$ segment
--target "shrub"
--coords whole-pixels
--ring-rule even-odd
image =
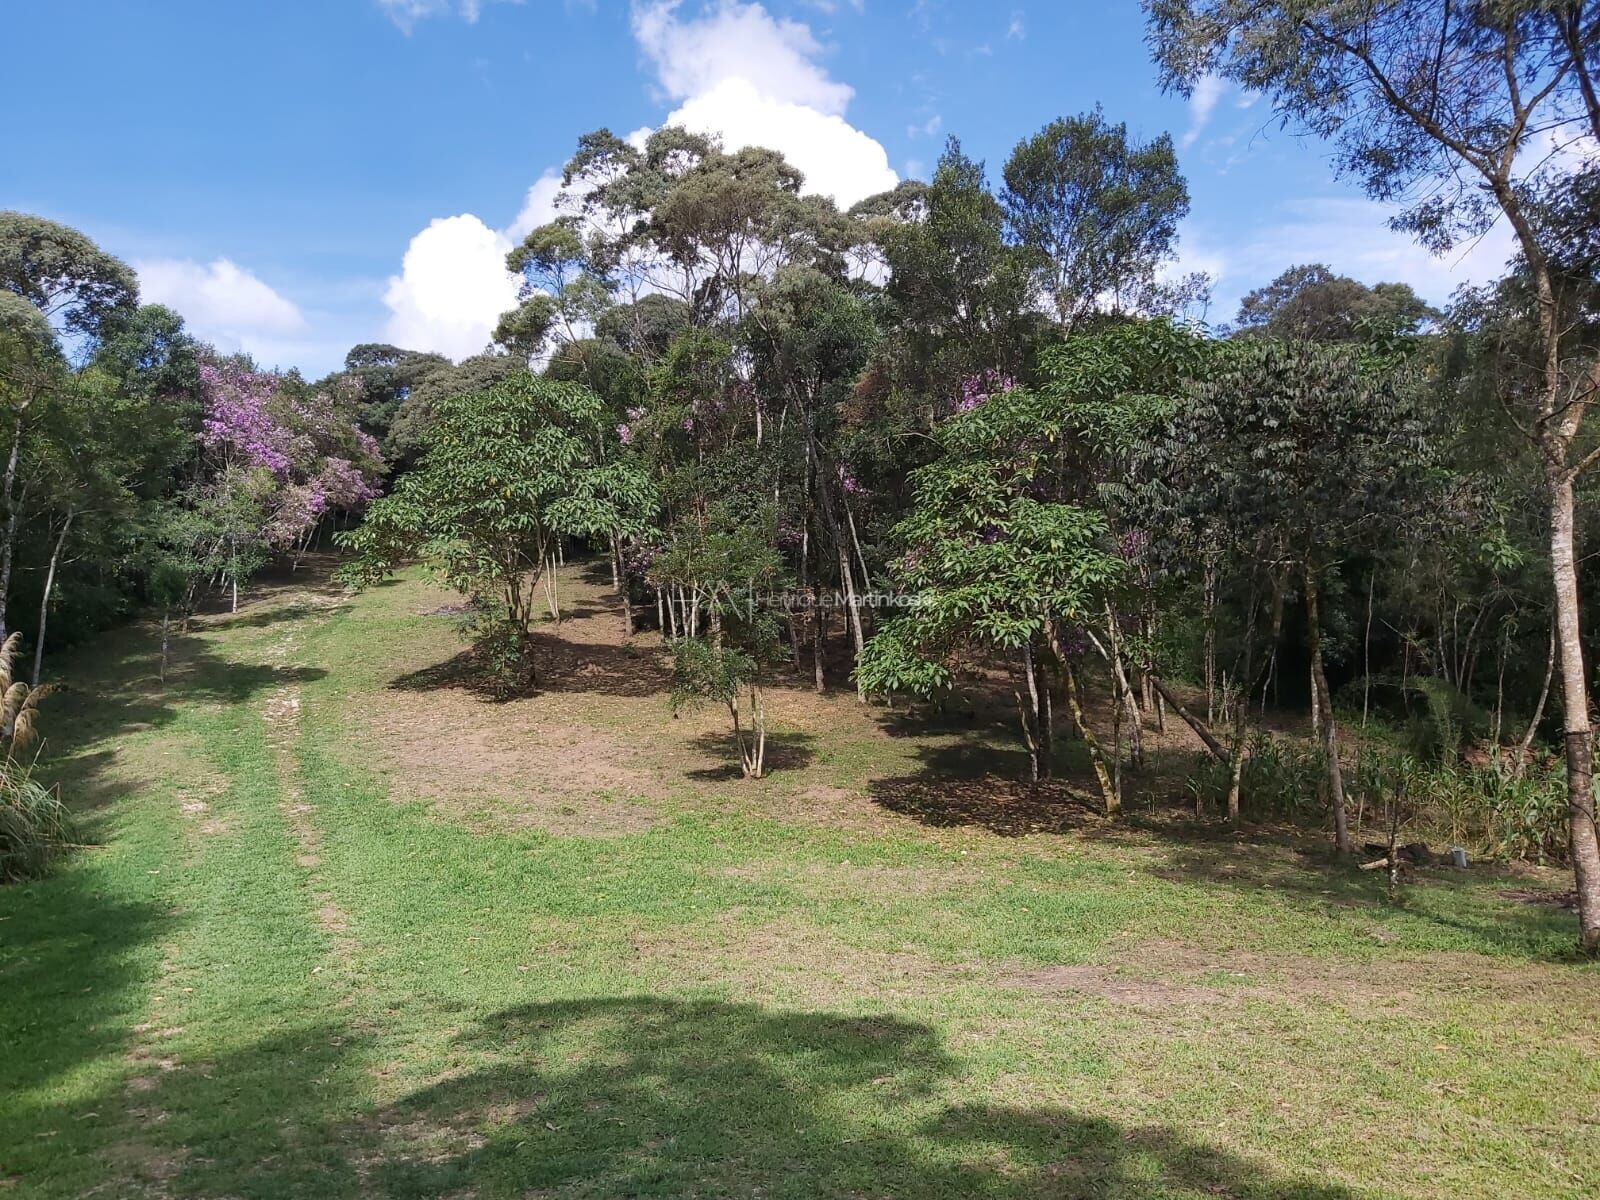
[[[46,873],[52,858],[72,841],[68,811],[55,792],[42,787],[34,780],[28,767],[12,759],[0,760],[0,883],[11,883],[40,878]]]
[[[1259,818],[1301,819],[1314,813],[1326,770],[1326,760],[1320,747],[1258,733],[1252,738],[1241,780],[1240,807],[1243,814]],[[1198,763],[1189,784],[1201,805],[1219,808],[1225,803],[1229,784],[1229,763],[1207,756]]]

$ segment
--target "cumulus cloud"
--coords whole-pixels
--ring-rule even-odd
[[[1190,125],[1179,142],[1184,149],[1192,146],[1207,126],[1218,103],[1226,90],[1227,84],[1221,77],[1212,74],[1203,75],[1196,83],[1189,98]]]
[[[779,151],[805,175],[807,191],[828,195],[843,207],[895,185],[899,179],[883,146],[844,118],[854,89],[831,78],[819,61],[825,50],[805,23],[771,15],[760,3],[717,0],[687,19],[681,13],[681,0],[653,0],[635,5],[631,19],[635,40],[654,73],[663,102],[675,105],[664,123],[718,136],[728,149],[762,145]],[[520,281],[504,269],[505,254],[529,231],[559,214],[560,172],[548,169],[527,191],[515,219],[501,232],[471,213],[436,220],[411,240],[399,275],[390,278],[383,299],[390,312],[385,337],[394,344],[460,358],[483,351],[501,314],[517,304]],[[446,9],[471,17],[476,6],[435,0],[385,0],[386,5],[412,20]],[[630,136],[637,145],[651,132],[647,127]]]
[[[506,269],[505,258],[513,245],[506,235],[490,228],[471,213],[436,219],[412,239],[405,254],[400,275],[390,278],[383,298],[391,313],[386,327],[385,340],[408,349],[434,351],[457,360],[484,351],[499,316],[517,304],[519,280]]]
[[[135,260],[134,266],[140,280],[141,296],[146,302],[163,304],[177,311],[196,334],[226,350],[251,349],[283,336],[303,332],[309,324],[299,308],[251,272],[224,257],[206,264],[186,259]]]
[[[516,217],[506,231],[509,237],[519,241],[534,228],[550,222],[559,214],[558,203],[562,186],[562,174],[559,170],[549,169],[528,189],[523,204]]]
[[[828,195],[843,207],[898,183],[883,145],[844,119],[854,89],[831,78],[819,61],[824,49],[805,24],[771,15],[761,4],[722,0],[691,19],[681,17],[679,0],[659,0],[635,7],[632,23],[636,40],[653,68],[665,97],[678,103],[665,123],[719,136],[729,149],[760,145],[779,151],[805,175],[807,190]]]
[[[855,92],[850,86],[831,80],[816,61],[823,51],[807,24],[771,16],[760,4],[722,0],[697,19],[679,20],[680,0],[659,0],[634,8],[633,29],[637,43],[654,66],[662,89],[671,100],[682,100],[709,92],[728,79],[760,80],[762,91],[773,99],[791,102],[841,116]]]

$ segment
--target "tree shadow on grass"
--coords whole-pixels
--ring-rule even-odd
[[[708,732],[690,739],[689,744],[698,754],[726,760],[719,765],[687,771],[688,778],[706,782],[721,782],[743,779],[731,728],[726,732]],[[816,738],[809,734],[791,731],[768,731],[763,765],[767,773],[802,770],[814,760]]]
[[[489,670],[479,654],[470,647],[445,660],[395,677],[387,686],[400,691],[431,692],[443,689],[462,691],[487,702],[502,703],[548,693],[596,694],[627,698],[643,698],[664,695],[671,689],[671,676],[655,651],[644,647],[598,643],[575,643],[542,629],[532,634],[534,661],[539,675],[536,682],[522,689],[506,689]]]
[[[328,672],[321,668],[235,661],[217,654],[205,640],[193,637],[175,639],[166,681],[159,679],[159,650],[131,631],[104,639],[103,652],[85,660],[81,671],[63,673],[41,706],[46,747],[34,774],[46,785],[61,781],[64,798],[75,811],[94,811],[123,794],[125,784],[116,775],[118,738],[166,727],[187,708],[248,705],[279,689],[324,678]]]
[[[27,1090],[45,1087],[83,1064],[120,1051],[130,1013],[138,1008],[137,987],[145,973],[137,959],[175,924],[176,918],[155,901],[115,899],[99,864],[89,860],[62,867],[45,880],[0,887],[0,1034],[0,1110]]]
[[[1492,866],[1463,873],[1448,867],[1408,869],[1396,903],[1388,901],[1386,871],[1360,871],[1354,859],[1336,859],[1327,848],[1268,833],[1254,838],[1246,830],[1230,841],[1226,835],[1166,842],[1157,848],[1162,860],[1152,873],[1176,882],[1201,883],[1257,896],[1267,889],[1312,913],[1334,918],[1358,912],[1387,927],[1413,927],[1422,935],[1471,952],[1507,955],[1542,961],[1565,961],[1577,958],[1577,915],[1554,906],[1521,904],[1497,894],[1502,875]]]
[[[168,1194],[544,1197],[673,1196],[1039,1198],[1098,1198],[1248,1196],[1263,1200],[1355,1200],[1350,1190],[1278,1175],[1168,1125],[1127,1126],[1057,1105],[1028,1108],[946,1100],[962,1069],[931,1027],[894,1017],[775,1010],[747,1004],[621,996],[526,1005],[502,1010],[460,1035],[451,1058],[471,1063],[381,1109],[351,1113],[352,1066],[369,1048],[328,1028],[278,1036],[195,1070],[169,1072],[143,1102],[168,1116],[151,1134],[185,1151],[164,1187]]]
[[[1069,754],[1057,755],[1062,774],[1035,782],[1027,779],[1028,761],[1024,750],[961,743],[923,746],[917,750],[922,767],[913,775],[876,779],[868,786],[872,802],[887,810],[937,828],[973,826],[1006,838],[1044,833],[1076,833],[1106,824],[1097,795],[1087,790],[1069,774]]]

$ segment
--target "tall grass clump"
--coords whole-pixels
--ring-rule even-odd
[[[38,721],[39,703],[47,692],[14,678],[13,670],[20,647],[20,635],[14,632],[0,644],[0,743],[4,752],[0,760],[0,884],[41,878],[56,854],[71,842],[69,813],[56,792],[39,784],[33,777],[33,761],[22,757],[39,743]]]

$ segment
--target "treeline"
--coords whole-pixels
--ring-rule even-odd
[[[7,211],[0,215],[0,451],[0,639],[20,631],[37,685],[50,641],[69,642],[146,606],[183,621],[215,586],[232,591],[277,553],[299,554],[326,524],[361,507],[375,494],[384,469],[375,440],[360,427],[360,382],[341,375],[314,386],[298,376],[261,372],[244,356],[225,356],[194,340],[172,310],[139,303],[135,273],[79,232],[39,217]]]
[[[979,668],[1008,671],[1033,774],[1050,772],[1057,728],[1082,740],[1108,810],[1140,767],[1142,730],[1171,718],[1191,724],[1211,756],[1194,785],[1231,814],[1279,794],[1305,795],[1349,850],[1351,808],[1447,795],[1452,822],[1480,821],[1507,851],[1572,859],[1587,943],[1600,940],[1600,852],[1595,844],[1587,672],[1595,603],[1575,582],[1593,532],[1586,471],[1598,455],[1582,416],[1595,391],[1595,199],[1594,15],[1586,5],[1476,7],[1461,15],[1414,3],[1308,16],[1294,5],[1152,3],[1151,41],[1165,82],[1181,91],[1213,72],[1272,95],[1286,121],[1339,141],[1342,164],[1383,199],[1423,196],[1397,222],[1440,251],[1506,221],[1519,249],[1504,278],[1433,311],[1400,284],[1362,285],[1314,264],[1293,267],[1246,299],[1231,328],[1201,326],[1206,282],[1173,277],[1175,232],[1188,198],[1169,138],[1141,143],[1099,111],[1054,123],[1017,146],[995,181],[952,140],[933,175],[839,212],[777,156],[665,128],[637,145],[602,130],[583,139],[566,169],[560,218],[530,234],[508,262],[526,280],[523,303],[499,322],[495,354],[460,367],[479,383],[512,361],[512,379],[468,394],[396,403],[417,464],[350,539],[368,578],[421,551],[479,601],[477,637],[511,688],[537,678],[536,595],[568,537],[605,546],[629,589],[628,621],[654,620],[673,644],[678,693],[726,704],[746,774],[763,773],[764,683],[779,668],[876,696],[945,694]],[[1261,729],[1272,702],[1309,709],[1319,748],[1302,756]],[[1351,754],[1348,724],[1387,729],[1394,755]],[[438,371],[397,350],[382,359],[398,373]],[[1092,689],[1104,692],[1111,728],[1089,722]],[[913,610],[874,605],[882,594],[915,597]],[[841,608],[806,602],[838,592]]]
[[[78,582],[170,605],[207,579],[227,583],[368,499],[381,454],[394,477],[346,540],[357,584],[421,557],[473,600],[472,633],[484,670],[509,691],[538,683],[540,608],[559,616],[554,563],[580,542],[611,559],[629,628],[656,624],[672,646],[677,697],[724,704],[746,775],[765,772],[765,686],[780,671],[871,697],[942,697],[978,673],[1004,673],[1033,775],[1056,769],[1058,736],[1079,741],[1106,809],[1114,811],[1142,767],[1144,732],[1172,719],[1188,723],[1207,750],[1192,787],[1232,817],[1291,803],[1351,849],[1351,808],[1448,795],[1453,820],[1492,830],[1503,851],[1572,860],[1586,945],[1600,945],[1600,844],[1596,844],[1588,681],[1596,598],[1578,588],[1577,566],[1596,544],[1590,474],[1600,450],[1583,414],[1596,393],[1600,110],[1592,77],[1600,29],[1591,4],[1448,7],[1404,2],[1307,16],[1303,6],[1157,0],[1147,6],[1162,79],[1181,91],[1212,72],[1270,94],[1286,121],[1338,142],[1343,165],[1383,199],[1421,195],[1398,222],[1441,250],[1506,221],[1519,248],[1504,277],[1433,310],[1402,284],[1361,284],[1313,263],[1293,267],[1246,298],[1231,324],[1206,326],[1207,280],[1176,276],[1176,231],[1189,200],[1170,137],[1142,142],[1099,111],[1057,121],[1020,143],[994,179],[952,139],[933,174],[839,212],[778,155],[665,128],[637,144],[602,130],[584,137],[566,168],[558,219],[530,233],[507,263],[527,285],[483,354],[458,364],[393,346],[357,346],[342,372],[313,386],[205,355],[165,313],[133,306],[131,281],[89,247],[75,289],[42,289],[36,257],[0,257],[20,317],[7,316],[6,389],[32,485],[6,488],[6,555],[37,579],[71,511]],[[74,444],[35,412],[99,413],[123,507],[93,507],[55,490],[45,448]],[[1270,737],[1270,714],[1292,707],[1311,714],[1315,750]],[[78,341],[78,366],[63,366],[57,328]]]
[[[1016,148],[999,194],[953,141],[932,176],[838,213],[773,152],[738,150],[670,128],[635,147],[602,131],[585,138],[567,170],[563,217],[529,234],[509,262],[528,281],[522,306],[502,318],[493,351],[455,366],[392,347],[358,346],[349,359],[401,477],[352,537],[357,582],[422,554],[477,603],[473,638],[507,690],[538,680],[536,626],[565,540],[598,546],[627,590],[627,625],[656,624],[674,645],[679,693],[726,704],[747,774],[763,772],[764,684],[780,669],[872,696],[944,696],[980,667],[1010,671],[1033,775],[1049,774],[1057,724],[1087,746],[1106,808],[1114,811],[1142,758],[1141,730],[1169,719],[1189,721],[1217,761],[1215,801],[1234,818],[1249,801],[1264,706],[1308,706],[1324,745],[1312,783],[1348,848],[1341,720],[1388,726],[1419,763],[1504,745],[1512,774],[1549,744],[1550,587],[1535,447],[1512,440],[1498,391],[1506,336],[1527,314],[1519,275],[1437,313],[1402,284],[1363,285],[1318,265],[1296,266],[1245,299],[1233,326],[1211,331],[1193,319],[1205,281],[1166,281],[1186,192],[1166,138],[1142,146],[1098,113],[1054,123]],[[1563,856],[1562,813],[1508,814],[1508,850]],[[1105,689],[1115,726],[1096,738],[1084,689]],[[1177,681],[1199,684],[1204,699],[1183,703]]]

